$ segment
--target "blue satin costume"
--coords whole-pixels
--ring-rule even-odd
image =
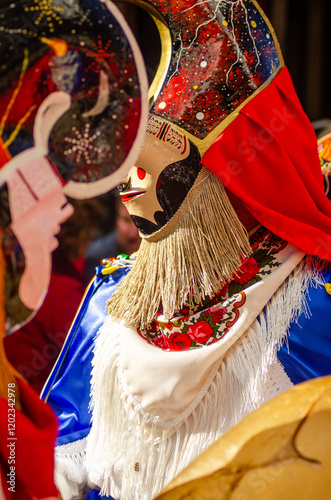
[[[121,269],[108,276],[102,275],[100,266],[96,276],[88,288],[56,364],[42,392],[42,396],[52,407],[59,419],[59,427],[58,446],[84,438],[89,433],[91,416],[89,410],[91,366],[93,345],[93,341],[107,314],[105,306],[107,300],[115,290],[117,285],[131,268]],[[297,322],[292,323],[288,335],[288,342],[278,351],[278,357],[291,381],[296,384],[312,378],[331,374],[331,297],[323,285],[317,288],[310,286],[307,297],[309,308],[308,316],[302,313]],[[331,269],[323,271],[325,283],[331,282]],[[98,498],[98,493],[94,490],[86,497],[90,500]]]

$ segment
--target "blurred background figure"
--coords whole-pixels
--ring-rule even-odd
[[[312,122],[312,125],[315,131],[317,138],[319,139],[325,136],[330,133],[331,133],[331,119],[327,118],[322,118],[324,119],[317,120]]]
[[[115,257],[120,254],[130,255],[138,250],[141,240],[137,227],[134,224],[127,210],[121,201],[115,195],[111,195],[113,199],[108,200],[107,206],[113,204],[114,208],[112,212],[108,206],[106,212],[113,216],[113,224],[105,219],[109,225],[106,234],[100,234],[91,244],[87,252],[86,272],[91,279],[94,275],[96,266],[100,265],[102,259],[110,257]],[[109,231],[109,227],[113,228]]]
[[[318,150],[323,176],[324,177],[325,193],[331,201],[331,125],[326,134],[320,136],[318,142]]]
[[[52,253],[52,272],[48,292],[42,305],[31,321],[13,333],[5,337],[5,347],[7,356],[12,365],[18,370],[36,391],[40,392],[49,374],[61,348],[89,281],[89,277],[86,271],[86,252],[95,235],[103,215],[103,208],[98,198],[88,200],[69,200],[74,208],[74,213],[62,226],[58,235],[59,247]]]

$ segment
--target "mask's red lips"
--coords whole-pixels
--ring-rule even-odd
[[[139,196],[145,193],[146,191],[144,190],[137,189],[121,194],[120,192],[121,200],[124,203],[130,201],[138,196]]]

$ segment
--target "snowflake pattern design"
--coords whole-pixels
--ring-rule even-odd
[[[90,156],[91,152],[100,154],[103,150],[92,143],[100,136],[101,132],[97,131],[92,135],[90,135],[90,124],[86,122],[84,130],[82,134],[76,127],[71,128],[75,135],[75,137],[66,137],[65,141],[71,144],[71,147],[63,152],[67,156],[72,156],[73,161],[78,163],[81,161],[82,157],[87,164],[91,164],[91,160]]]

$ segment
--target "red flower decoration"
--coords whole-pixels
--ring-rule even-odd
[[[189,335],[185,333],[178,333],[171,335],[168,340],[168,344],[170,349],[173,351],[177,351],[188,350],[191,346],[192,341]]]
[[[157,325],[155,321],[152,321],[149,327],[148,328],[148,333],[156,333],[157,331]]]
[[[181,314],[181,315],[186,317],[189,316],[190,310],[188,306],[184,307],[178,312]]]
[[[153,338],[153,344],[158,347],[163,349],[167,349],[168,347],[167,339],[161,334],[159,334]]]
[[[256,260],[252,257],[251,257],[247,259],[246,259],[240,267],[237,273],[237,276],[234,277],[234,282],[244,285],[249,281],[258,273],[260,269]]]
[[[229,284],[227,281],[219,291],[217,294],[218,297],[223,297],[228,293],[229,289]]]
[[[214,331],[207,321],[200,321],[190,326],[189,325],[188,334],[195,342],[202,344],[208,341]]]

